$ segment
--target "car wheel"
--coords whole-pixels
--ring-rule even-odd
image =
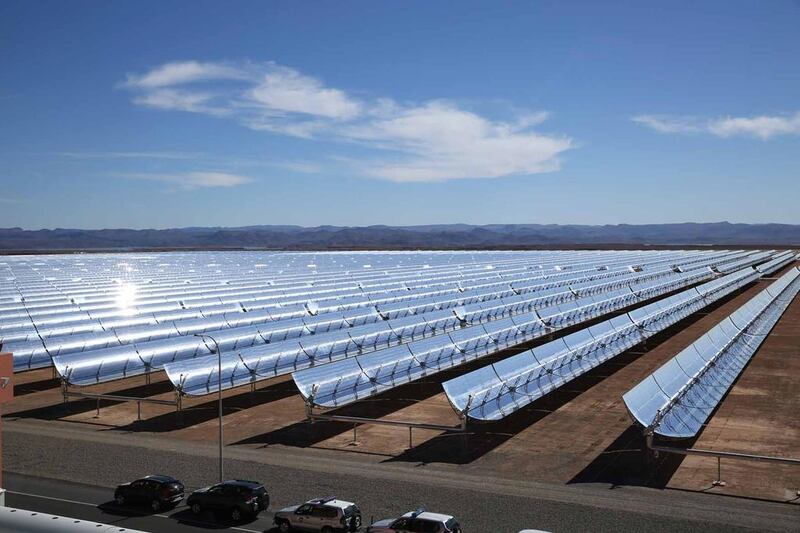
[[[234,507],[230,512],[230,516],[233,521],[237,521],[241,520],[242,516],[242,512],[238,507]]]
[[[150,507],[153,512],[158,512],[161,508],[161,504],[159,500],[155,499],[151,501]]]
[[[288,521],[281,521],[278,526],[280,532],[283,533],[290,533],[291,529],[291,526]]]
[[[202,508],[200,504],[198,503],[193,503],[191,506],[191,510],[193,514],[198,515],[202,514]]]
[[[116,494],[115,497],[115,501],[118,506],[121,506],[125,504],[126,500],[123,494]]]
[[[327,526],[326,526],[322,528],[320,533],[333,533],[333,529],[331,527]]]

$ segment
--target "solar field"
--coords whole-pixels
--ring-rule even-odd
[[[670,462],[645,466],[620,452],[644,447],[644,434],[682,450],[702,442],[753,360],[769,360],[772,332],[791,319],[800,283],[796,252],[768,250],[600,250],[583,251],[283,253],[259,252],[142,253],[0,257],[0,343],[13,357],[19,397],[8,407],[17,419],[44,419],[55,428],[69,421],[94,432],[97,425],[191,442],[215,439],[214,399],[221,390],[226,402],[226,441],[229,446],[313,449],[313,453],[364,454],[359,460],[442,464],[442,468],[571,483],[612,479],[700,490],[685,479],[709,466],[699,460],[690,474]],[[736,472],[742,478],[724,491],[779,500],[791,488],[782,475],[759,464]],[[715,446],[765,455],[798,455],[800,447],[771,442],[767,431],[756,439],[728,440]],[[790,370],[785,377],[797,387],[800,375]],[[773,420],[795,433],[797,422]],[[789,344],[800,337],[797,328],[788,328]],[[654,483],[652,472],[666,472],[666,477]]]

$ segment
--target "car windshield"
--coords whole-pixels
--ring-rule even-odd
[[[447,530],[453,531],[459,528],[459,525],[455,518],[450,518],[445,522],[445,526],[449,529]]]
[[[344,516],[349,517],[359,513],[359,508],[355,505],[350,505],[344,509]]]

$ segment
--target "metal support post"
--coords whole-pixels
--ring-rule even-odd
[[[217,376],[218,382],[218,394],[219,444],[219,478],[220,484],[224,479],[224,469],[223,448],[224,444],[223,431],[223,407],[222,384],[222,371],[221,352],[220,347],[217,341],[213,336],[206,334],[194,334],[195,337],[211,339],[214,345],[218,360],[218,372]]]
[[[313,424],[314,422],[313,406],[311,403],[310,399],[306,401],[304,405],[305,409],[306,417],[310,424]]]
[[[460,428],[462,435],[462,453],[465,457],[467,455],[469,448],[469,437],[467,431],[468,414],[474,397],[470,394],[468,397],[467,402],[463,411],[459,413],[460,423]]]
[[[721,457],[717,456],[717,477],[716,479],[712,481],[712,486],[718,486],[722,487],[726,486],[726,482],[722,480],[721,473]]]

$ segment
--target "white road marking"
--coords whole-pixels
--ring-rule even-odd
[[[22,492],[17,491],[7,490],[7,494],[13,494],[28,497],[55,501],[77,505],[89,506],[90,507],[97,508],[98,504],[91,503],[41,495]],[[219,525],[207,522],[181,519],[180,522],[189,524],[206,525]],[[263,533],[259,530],[255,530],[232,526],[227,529],[229,529],[251,533]],[[170,518],[170,515],[158,514],[153,514],[141,513],[142,517],[150,516],[164,518]]]
[[[59,498],[40,495],[9,490],[6,492],[9,494],[14,494],[23,496],[62,502],[67,503],[88,506],[97,507],[97,504],[90,503],[71,500]]]

